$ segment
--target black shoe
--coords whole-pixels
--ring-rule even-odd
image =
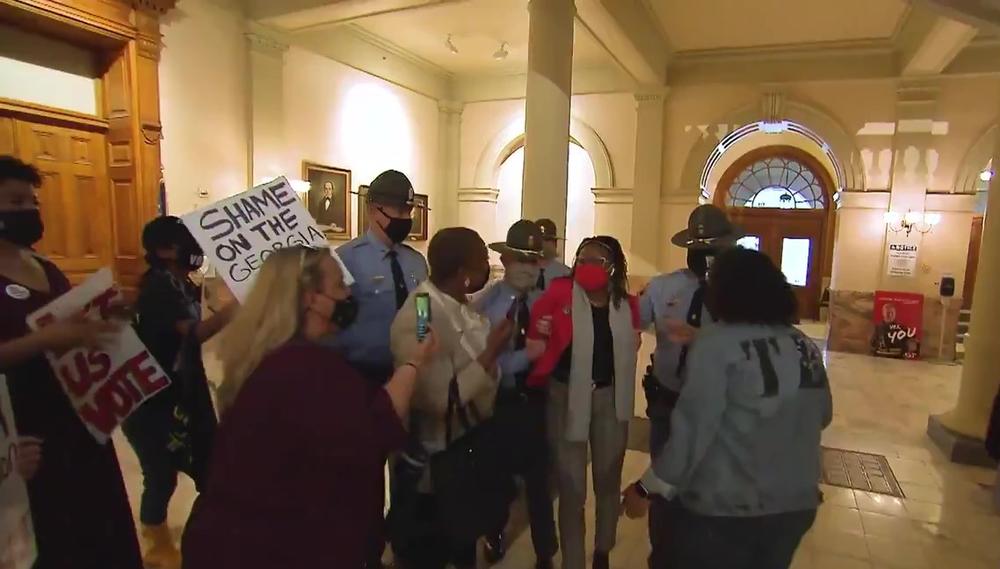
[[[486,537],[484,550],[485,558],[490,565],[495,564],[503,560],[506,554],[506,547],[503,532]]]
[[[605,553],[595,552],[593,560],[593,569],[610,569],[609,554]]]
[[[554,565],[552,559],[548,558],[543,559],[539,558],[536,563],[536,569],[554,569]]]

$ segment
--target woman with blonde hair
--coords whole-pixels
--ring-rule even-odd
[[[295,247],[278,250],[267,258],[245,303],[222,334],[219,353],[225,373],[218,400],[221,419],[210,464],[208,484],[192,514],[183,543],[185,566],[190,569],[333,567],[362,568],[370,535],[379,516],[380,482],[387,455],[404,443],[406,433],[400,418],[407,415],[418,372],[435,345],[430,335],[382,388],[371,387],[336,351],[318,341],[348,327],[357,314],[340,265],[327,249]]]

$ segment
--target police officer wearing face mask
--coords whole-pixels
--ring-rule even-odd
[[[356,300],[357,314],[353,324],[336,335],[332,342],[363,377],[378,386],[383,385],[393,373],[393,360],[390,348],[390,328],[399,308],[403,306],[409,295],[428,275],[427,263],[423,255],[405,243],[413,225],[414,191],[411,181],[402,173],[391,169],[378,175],[371,183],[362,203],[367,209],[368,228],[366,233],[338,248],[337,253],[355,281],[352,287],[352,298]],[[381,558],[384,548],[384,536],[378,535],[373,537],[372,553],[367,568],[381,567]]]
[[[688,228],[679,232],[671,239],[674,245],[687,249],[687,268],[655,277],[649,283],[640,298],[640,315],[642,328],[655,327],[657,347],[643,382],[648,405],[647,410],[651,428],[650,448],[654,455],[664,448],[670,432],[670,416],[682,389],[687,352],[699,328],[712,322],[712,317],[704,302],[707,274],[713,258],[724,249],[732,246],[743,234],[730,223],[724,211],[713,205],[701,205],[690,214]],[[651,567],[663,567],[666,544],[662,542],[664,537],[670,533],[661,529],[667,517],[668,501],[658,498],[653,501],[650,513]]]
[[[501,381],[495,404],[494,418],[509,446],[508,456],[514,471],[524,479],[532,537],[539,568],[551,567],[551,560],[558,548],[549,480],[549,463],[545,424],[546,410],[546,395],[544,389],[528,389],[524,384],[532,362],[540,356],[544,344],[526,342],[530,308],[543,292],[537,286],[540,271],[543,237],[538,225],[528,220],[520,220],[510,227],[505,241],[491,244],[490,248],[500,254],[505,271],[503,280],[495,282],[476,299],[475,308],[487,316],[493,326],[507,318],[515,324],[508,349],[498,359],[501,375]],[[504,522],[493,535],[486,536],[486,557],[492,564],[500,561],[506,553],[503,532]]]
[[[393,371],[389,342],[389,329],[398,309],[403,305],[412,290],[427,278],[428,271],[426,261],[420,253],[405,243],[413,225],[414,189],[408,178],[399,171],[389,170],[379,175],[373,180],[363,201],[367,210],[369,227],[366,233],[338,248],[337,253],[356,281],[352,286],[352,294],[358,304],[357,322],[337,336],[335,343],[341,349],[352,365],[371,381],[379,385],[383,384]]]

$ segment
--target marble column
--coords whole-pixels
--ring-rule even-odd
[[[594,196],[595,209],[594,220],[594,233],[598,235],[611,235],[617,237],[627,255],[634,250],[634,243],[633,220],[635,205],[635,193],[632,189],[624,188],[593,188],[592,192]],[[632,255],[628,257],[631,272]]]
[[[660,227],[660,201],[662,176],[665,105],[667,90],[661,87],[650,87],[635,94],[637,121],[636,132],[633,203],[630,232],[631,242],[629,262],[630,274],[652,276],[658,273],[661,240],[659,235],[649,228]]]
[[[993,401],[1000,386],[1000,373],[997,368],[1000,351],[1000,280],[1000,218],[995,217],[1000,215],[1000,176],[994,176],[988,194],[986,216],[981,245],[969,335],[966,340],[966,352],[956,407],[945,414],[931,417],[928,426],[928,434],[948,452],[951,459],[957,462],[984,462],[983,441],[985,437]],[[993,164],[1000,164],[1000,129],[998,129],[993,155]]]
[[[522,204],[522,217],[533,219],[545,217],[553,219],[558,227],[565,228],[566,219],[569,134],[575,7],[573,0],[531,0],[529,4],[529,30],[528,69],[526,91],[525,146]]]
[[[439,186],[441,192],[435,204],[431,205],[432,210],[431,224],[432,228],[440,228],[458,225],[458,191],[460,180],[461,117],[463,110],[463,103],[450,101],[439,101],[439,171],[441,176]]]
[[[283,175],[291,179],[299,179],[301,174],[287,158],[285,151],[283,92],[283,77],[284,55],[288,48],[284,43],[260,33],[247,33],[250,88],[248,118],[250,125],[250,136],[248,141],[249,175],[251,183],[255,184],[263,178],[271,178]]]
[[[460,188],[457,192],[457,221],[455,225],[475,229],[487,243],[497,240],[496,216],[497,200],[499,193],[499,189],[489,188]]]

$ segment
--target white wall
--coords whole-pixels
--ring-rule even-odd
[[[0,97],[28,102],[90,115],[99,115],[97,92],[97,65],[93,53],[86,49],[25,31],[11,26],[0,24]]]
[[[202,0],[181,0],[162,26],[164,44],[160,66],[161,120],[163,125],[162,160],[167,191],[168,212],[177,215],[246,189],[249,185],[247,164],[249,133],[247,117],[248,105],[247,54],[243,18],[238,10]]]
[[[284,89],[284,111],[286,152],[289,174],[301,178],[301,160],[351,170],[353,189],[368,183],[379,173],[388,169],[398,169],[409,177],[416,193],[428,194],[431,211],[428,235],[432,235],[435,229],[433,209],[438,198],[438,110],[436,101],[403,89],[377,78],[311,52],[293,47],[285,54]],[[357,195],[352,200],[354,234],[357,233]],[[419,249],[427,243],[414,243]]]

